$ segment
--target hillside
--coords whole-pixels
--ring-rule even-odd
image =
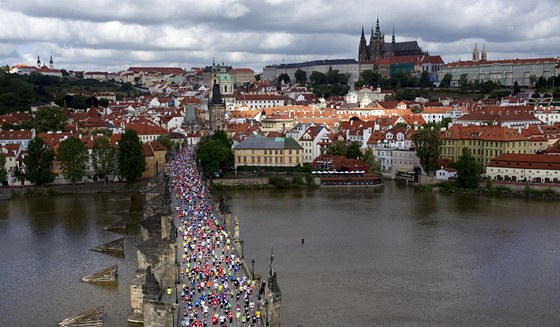
[[[87,80],[66,76],[62,78],[53,77],[36,74],[26,75],[22,76],[0,72],[0,115],[12,112],[21,111],[29,111],[30,107],[35,106],[49,104],[52,100],[59,105],[62,105],[64,97],[69,94],[73,94],[101,92],[114,92],[118,99],[119,98],[138,95],[131,84],[127,83],[122,85],[111,82],[101,82],[94,80]],[[85,97],[77,95],[70,105],[75,108],[86,108]]]

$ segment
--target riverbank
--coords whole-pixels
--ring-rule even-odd
[[[4,199],[5,200],[9,199],[13,196],[40,196],[60,194],[84,194],[107,193],[121,193],[136,192],[144,190],[148,184],[153,181],[153,178],[149,179],[143,179],[133,184],[121,183],[82,183],[73,185],[71,184],[59,184],[40,187],[34,186],[24,186],[0,188],[0,200]]]
[[[503,184],[491,183],[482,185],[475,189],[468,189],[459,187],[451,182],[443,182],[436,184],[420,184],[416,186],[419,190],[446,193],[452,193],[473,194],[481,196],[494,197],[508,197],[525,198],[549,200],[554,199],[560,199],[560,188],[552,186],[539,184],[538,186],[521,183],[523,184],[511,184],[513,183]]]

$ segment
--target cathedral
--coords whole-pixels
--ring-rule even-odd
[[[366,62],[376,60],[376,59],[403,56],[421,55],[424,54],[416,41],[399,42],[395,42],[394,27],[393,31],[391,43],[386,43],[384,34],[380,32],[379,17],[376,24],[375,33],[372,27],[369,45],[367,44],[363,28],[363,26],[359,46],[358,62]]]

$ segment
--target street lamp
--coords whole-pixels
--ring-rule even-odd
[[[240,239],[241,249],[241,258],[244,259],[244,240],[242,239]]]
[[[251,261],[252,267],[252,280],[256,279],[255,278],[255,260],[254,257]]]
[[[175,289],[176,287],[175,298],[175,304],[178,304],[179,303],[178,296],[178,284],[176,284]]]

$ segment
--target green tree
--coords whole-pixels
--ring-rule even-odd
[[[430,78],[430,76],[429,72],[425,71],[424,70],[421,74],[420,81],[419,80],[420,87],[432,87],[433,84]]]
[[[104,108],[108,107],[109,103],[109,100],[106,98],[102,98],[100,99],[99,100],[99,106],[100,106]]]
[[[172,149],[174,145],[173,141],[171,141],[171,138],[169,134],[164,134],[157,137],[156,142],[158,142],[164,146],[168,150],[172,150]]]
[[[121,136],[119,143],[118,160],[118,171],[121,176],[125,178],[128,184],[132,184],[141,176],[145,169],[146,163],[142,144],[135,130],[126,130]]]
[[[67,118],[62,109],[57,107],[42,107],[44,108],[39,108],[33,119],[33,125],[35,129],[39,132],[56,131],[63,131],[66,126],[66,122]]]
[[[437,160],[439,159],[440,155],[440,137],[439,133],[437,129],[422,129],[417,131],[412,137],[412,141],[415,148],[417,157],[420,159],[420,163],[428,175],[434,171],[438,168]]]
[[[477,163],[475,159],[472,155],[469,149],[465,147],[462,150],[462,155],[460,156],[455,164],[455,168],[457,169],[458,178],[457,179],[459,186],[466,188],[477,188],[479,184],[480,178],[481,166]]]
[[[368,147],[364,152],[362,160],[368,165],[369,169],[370,172],[375,173],[379,173],[381,170],[381,165],[380,161],[376,158],[374,153],[372,149]]]
[[[536,81],[537,81],[537,76],[533,74],[529,76],[529,78],[530,86],[532,87],[534,86]]]
[[[307,77],[306,72],[301,69],[299,69],[294,73],[296,81],[296,82],[304,86],[307,81]]]
[[[439,87],[442,88],[448,88],[451,86],[452,76],[450,73],[446,73],[440,83]]]
[[[197,149],[197,158],[204,171],[208,173],[212,173],[216,172],[220,170],[227,170],[233,163],[233,154],[231,148],[227,147],[224,143],[219,140],[210,138],[208,141],[199,142]]]
[[[290,78],[288,74],[287,73],[283,73],[279,75],[277,79],[278,84],[281,84],[283,80],[284,83],[290,83]]]
[[[327,149],[327,154],[330,155],[342,156],[346,156],[347,151],[348,147],[346,143],[343,141],[334,141]]]
[[[2,185],[6,180],[7,176],[7,172],[5,168],[6,160],[6,155],[2,152],[0,150],[0,185]]]
[[[467,90],[467,89],[469,86],[469,79],[468,74],[462,74],[460,75],[459,84],[462,91]]]
[[[489,93],[498,87],[497,86],[491,79],[480,84],[480,90],[484,93]],[[514,87],[514,91],[515,93],[515,89]],[[518,86],[517,86],[518,88],[520,87]]]
[[[45,143],[43,139],[39,137],[35,137],[29,142],[26,155],[23,160],[26,168],[26,179],[38,186],[46,185],[54,180],[54,175],[51,170],[52,164],[54,157],[54,151]]]
[[[229,136],[224,130],[218,130],[220,131],[216,131],[210,138],[210,139],[219,141],[220,142],[224,145],[230,149],[233,143],[232,139]]]
[[[61,166],[61,169],[66,180],[71,182],[75,185],[77,181],[80,181],[85,174],[86,165],[88,158],[88,151],[84,143],[79,139],[73,136],[72,136],[59,143],[57,158]]]
[[[325,74],[322,73],[317,71],[313,71],[310,76],[309,78],[311,83],[314,84],[326,84],[327,79]]]
[[[353,142],[351,142],[346,151],[346,157],[348,158],[355,159],[359,159],[362,157],[362,153],[360,147],[360,143],[359,143],[355,141]]]
[[[517,94],[520,93],[521,90],[518,82],[516,80],[514,83],[513,90],[513,94]]]
[[[364,83],[364,84],[372,86],[377,86],[381,84],[382,80],[382,76],[378,73],[373,70],[363,70],[361,74],[361,78]]]
[[[115,171],[116,161],[116,152],[109,138],[105,136],[99,136],[94,139],[92,153],[91,157],[93,168],[96,175],[103,179],[107,176]]]

